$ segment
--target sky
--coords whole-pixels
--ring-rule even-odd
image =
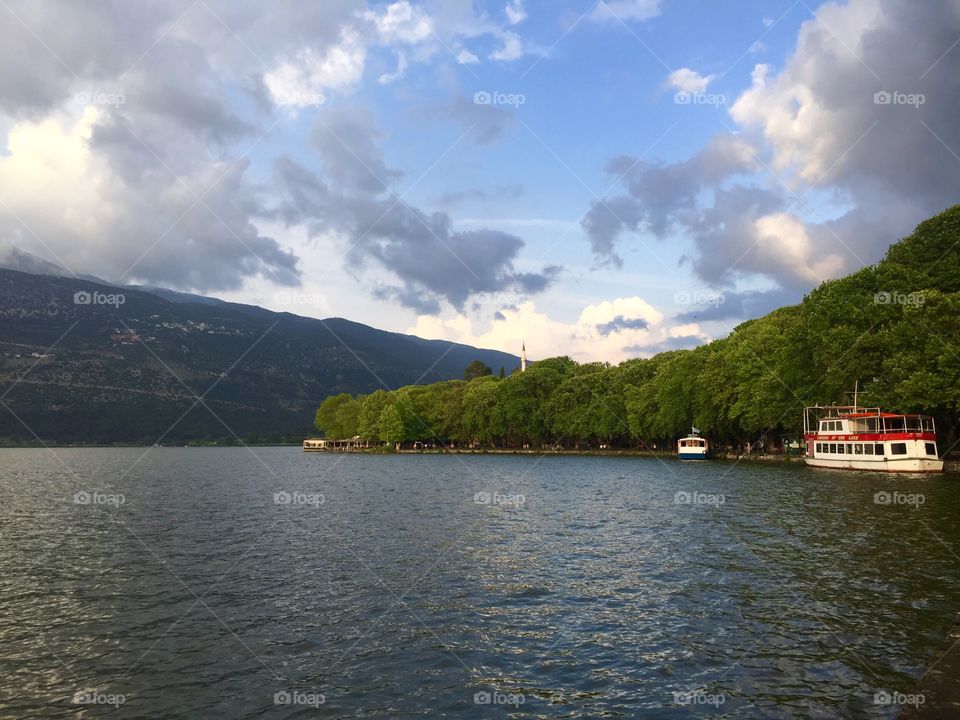
[[[110,282],[158,285],[320,318],[340,316],[380,328],[514,352],[525,342],[530,359],[566,354],[580,361],[614,361],[705,343],[776,307],[798,301],[817,284],[875,262],[918,222],[956,203],[960,177],[960,0],[796,0],[612,0],[608,2],[437,0],[359,1],[158,0],[92,3],[3,0],[0,10],[0,257],[17,249]]]

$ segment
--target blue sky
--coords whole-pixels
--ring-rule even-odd
[[[619,360],[719,338],[743,320],[799,298],[814,285],[875,261],[919,220],[950,205],[960,162],[955,96],[960,10],[953,0],[919,6],[903,0],[723,3],[687,0],[616,0],[606,3],[440,0],[280,2],[268,12],[253,2],[161,0],[148,8],[117,4],[78,9],[70,24],[42,3],[11,2],[0,81],[0,190],[0,251],[19,246],[69,269],[114,281],[154,283],[318,317],[338,315],[379,327],[512,350],[525,338],[532,357],[568,353],[581,360]]]

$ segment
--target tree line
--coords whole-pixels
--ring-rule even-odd
[[[896,412],[922,412],[936,417],[942,452],[957,442],[960,386],[960,205],[920,224],[914,233],[890,248],[882,261],[846,277],[823,283],[798,303],[737,326],[728,336],[693,349],[671,351],[619,363],[578,363],[565,356],[532,362],[526,371],[499,377],[471,367],[468,379],[379,391],[366,395],[339,394],[325,399],[317,412],[316,427],[330,437],[360,436],[373,442],[393,443],[414,441],[480,446],[647,447],[669,445],[694,424],[716,443],[734,445],[801,432],[803,406],[815,404],[851,404],[848,393],[859,380],[861,403]]]

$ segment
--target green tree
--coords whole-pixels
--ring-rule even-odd
[[[463,378],[466,382],[482,376],[492,375],[492,369],[487,366],[480,360],[474,360],[464,370]]]
[[[396,404],[389,404],[383,408],[379,421],[379,439],[384,442],[393,443],[403,442],[406,438],[406,430],[404,422],[400,412]]]
[[[315,427],[327,437],[336,439],[353,437],[358,434],[358,427],[361,404],[357,399],[347,393],[342,393],[325,399],[316,413],[315,420]]]
[[[378,390],[362,398],[358,421],[358,434],[366,440],[377,441],[380,437],[380,418],[384,408],[394,401],[393,394],[383,390]]]

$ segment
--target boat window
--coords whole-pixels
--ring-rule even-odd
[[[840,454],[844,454],[844,444],[841,443],[837,445],[837,453]]]
[[[864,454],[869,455],[873,455],[874,453],[874,446],[872,443],[868,443],[864,445]]]
[[[915,430],[915,431],[920,429],[920,425],[919,418],[916,417],[906,418],[906,427],[911,430]]]
[[[887,418],[885,424],[887,430],[900,430],[904,429],[904,417],[895,417],[893,418]]]
[[[937,452],[935,443],[927,442],[925,445],[925,451],[927,455],[931,455],[936,456]]]
[[[876,455],[884,455],[884,448],[883,444],[879,443],[878,443],[874,445]]]
[[[854,453],[859,455],[864,453],[863,452],[863,445],[859,443],[858,443],[854,445]]]
[[[852,444],[847,444],[846,447],[846,453],[849,454],[853,454],[853,448]]]
[[[896,455],[903,455],[907,454],[906,443],[891,443],[891,454]]]
[[[816,453],[820,453],[821,451],[821,443],[815,443],[815,449]]]
[[[877,418],[868,418],[866,421],[866,427],[868,431],[877,431]]]
[[[834,443],[830,443],[829,446],[829,452],[832,453],[836,453],[836,444]]]

